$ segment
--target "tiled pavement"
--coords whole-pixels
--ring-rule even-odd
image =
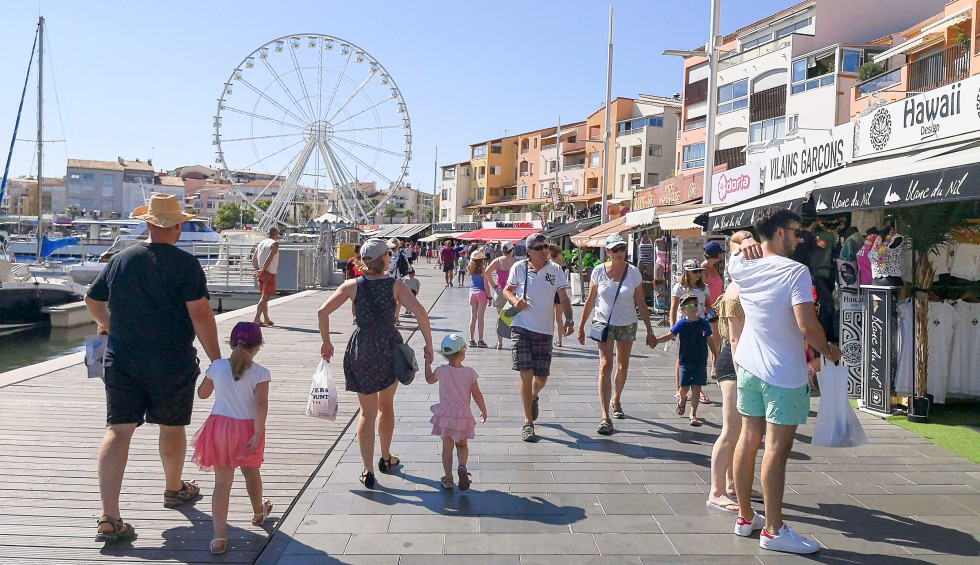
[[[673,358],[637,345],[623,402],[628,418],[616,422],[617,433],[609,439],[597,435],[596,350],[567,341],[554,360],[552,377],[543,393],[536,445],[519,441],[521,411],[508,351],[470,349],[466,363],[477,368],[489,410],[489,422],[477,425],[477,438],[471,442],[470,467],[475,483],[467,493],[441,491],[438,480],[442,473],[438,439],[430,436],[429,408],[438,398],[437,386],[420,380],[399,390],[396,400],[397,423],[393,450],[405,463],[394,475],[379,475],[379,486],[371,492],[358,483],[360,461],[353,427],[349,428],[278,528],[257,563],[286,565],[330,563],[402,565],[455,563],[504,565],[685,563],[770,564],[810,561],[841,563],[977,563],[980,552],[980,467],[886,422],[861,414],[870,443],[859,448],[837,449],[810,446],[811,426],[802,426],[787,474],[786,518],[799,533],[815,537],[825,549],[809,558],[763,552],[755,538],[742,540],[731,533],[733,518],[705,508],[711,446],[719,430],[720,406],[703,407],[704,428],[694,429],[673,412]],[[467,291],[447,288],[432,310],[435,339],[467,326]],[[708,396],[718,398],[718,387],[710,386]],[[411,341],[421,349],[420,335]]]

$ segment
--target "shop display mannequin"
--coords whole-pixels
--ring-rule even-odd
[[[867,252],[867,258],[870,263],[872,284],[884,286],[902,286],[902,259],[905,237],[893,231],[883,238],[879,235],[874,238],[870,247]]]
[[[669,262],[669,245],[667,240],[663,238],[659,238],[654,241],[655,256],[654,275],[654,281],[661,283],[666,280],[667,267]]]

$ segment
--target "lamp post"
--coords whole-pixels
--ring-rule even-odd
[[[610,110],[612,86],[613,40],[613,19],[614,13],[612,4],[609,6],[609,27],[607,73],[607,83],[604,118],[602,185],[600,219],[600,224],[605,224],[608,220],[607,204],[609,157],[609,143],[611,135],[610,126]],[[599,257],[600,263],[604,262],[605,256],[605,246],[599,246]]]

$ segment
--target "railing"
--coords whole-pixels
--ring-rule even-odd
[[[565,165],[563,168],[564,171],[573,170],[584,169],[585,165],[583,164],[574,164],[570,165]]]
[[[444,180],[453,180],[457,177],[455,177],[455,173],[445,173],[442,178]]]
[[[965,40],[942,51],[915,61],[908,63],[908,91],[917,92],[923,92],[953,83],[969,76],[970,70],[970,40]]]
[[[901,79],[901,74],[902,68],[900,67],[891,71],[876,76],[859,83],[856,87],[859,98],[900,83]]]
[[[562,145],[562,153],[568,153],[585,150],[585,141],[579,141],[577,142],[567,142]]]
[[[638,127],[640,128],[634,128],[627,130],[622,131],[617,135],[628,135],[642,132],[643,131],[643,127]]]
[[[541,146],[541,150],[543,151],[552,149],[556,148],[557,144],[553,143],[552,144],[544,145]]]
[[[706,127],[706,118],[699,118],[686,121],[684,125],[684,131],[689,131]]]
[[[641,160],[642,158],[642,156],[630,156],[629,158],[629,162],[637,162]]]
[[[724,70],[743,63],[779,50],[792,45],[792,41],[788,38],[784,38],[773,42],[767,43],[746,51],[720,59],[718,65],[720,70]]]

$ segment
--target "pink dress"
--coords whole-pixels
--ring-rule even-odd
[[[439,383],[439,403],[430,408],[433,415],[430,421],[433,425],[432,434],[457,441],[474,438],[476,421],[472,413],[471,406],[472,397],[471,389],[478,376],[474,369],[466,367],[455,368],[450,365],[443,365],[434,370]]]
[[[871,263],[868,253],[872,249],[874,240],[878,236],[869,236],[865,243],[856,255],[856,261],[859,273],[859,285],[870,285],[872,280]]]

